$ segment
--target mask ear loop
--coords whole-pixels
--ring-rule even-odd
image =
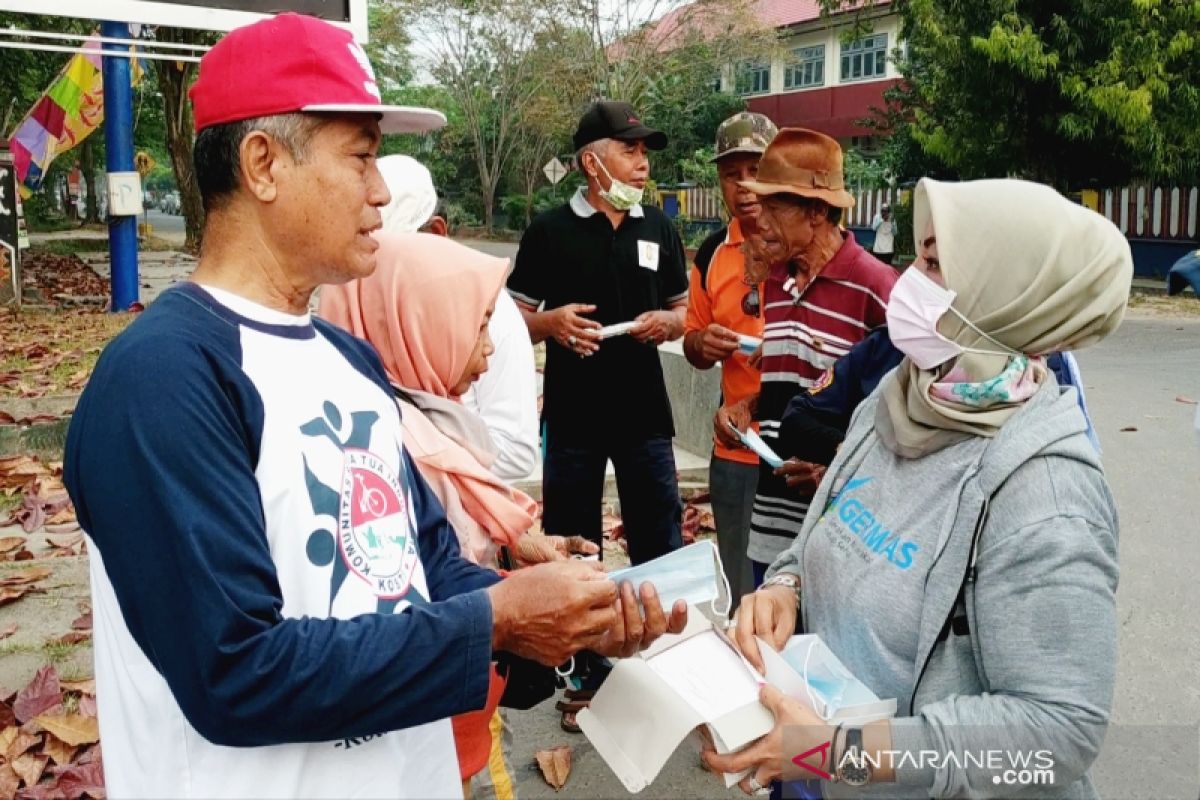
[[[710,546],[715,560],[717,576],[724,595],[723,611],[718,608],[719,597],[710,602],[710,607],[714,614],[724,620],[728,628],[729,617],[733,602],[731,585],[725,572],[718,548],[710,542]]]
[[[575,670],[575,657],[571,656],[565,665],[555,667],[555,672],[557,676],[565,680],[569,679]]]
[[[803,675],[806,691],[809,697],[813,711],[818,713],[824,720],[825,714],[818,712],[819,705],[809,682],[809,664],[812,654],[816,647],[815,639],[810,645],[807,651],[803,664]]]
[[[951,305],[947,309],[967,326],[988,341],[1002,348],[1004,352],[993,351],[959,345],[964,351],[981,354],[1011,357],[1028,356],[1003,344],[977,326]]]

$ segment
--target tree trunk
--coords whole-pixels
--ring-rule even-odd
[[[159,62],[156,67],[158,88],[163,97],[167,148],[179,191],[181,211],[185,221],[186,239],[184,248],[193,253],[199,252],[203,232],[205,215],[192,158],[194,140],[193,121],[187,93],[194,71],[194,65],[183,62]],[[203,34],[189,30],[159,28],[157,36],[160,41],[194,44],[201,43]]]
[[[93,136],[100,135],[98,131],[91,136],[84,140],[80,146],[80,167],[82,174],[82,179],[86,193],[86,212],[84,224],[100,224],[99,200],[95,168],[95,154],[93,144]]]

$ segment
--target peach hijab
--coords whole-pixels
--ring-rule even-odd
[[[459,504],[476,526],[466,533],[456,524],[464,555],[477,562],[487,562],[497,545],[511,546],[532,526],[536,504],[526,495],[509,488],[488,470],[495,453],[488,441],[480,441],[478,431],[487,439],[482,421],[450,396],[450,390],[464,371],[474,349],[484,316],[504,286],[509,261],[482,253],[443,237],[421,233],[378,233],[377,269],[370,277],[322,288],[318,315],[374,345],[392,384],[413,397],[401,397],[405,445],[448,512]]]

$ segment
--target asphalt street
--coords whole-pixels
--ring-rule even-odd
[[[1104,449],[1104,463],[1121,514],[1119,611],[1120,651],[1113,715],[1104,750],[1094,772],[1100,795],[1106,799],[1178,797],[1195,800],[1200,792],[1200,621],[1200,439],[1193,428],[1197,407],[1180,401],[1200,398],[1200,302],[1195,319],[1131,317],[1111,339],[1079,354],[1088,400]],[[552,700],[530,711],[512,714],[519,793],[528,798],[556,796],[532,764],[535,750],[564,743],[574,746],[574,769],[561,796],[576,798],[619,798],[629,796],[583,736],[561,732]],[[717,798],[741,795],[724,790],[713,776],[700,769],[697,754],[685,742],[643,798]]]

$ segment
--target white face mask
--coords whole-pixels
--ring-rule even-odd
[[[887,309],[888,332],[893,344],[921,370],[930,370],[967,352],[1007,356],[1020,354],[999,342],[981,330],[954,308],[952,304],[956,296],[955,292],[939,285],[918,269],[910,267],[902,274],[893,287]],[[937,328],[939,320],[948,312],[953,314],[974,331],[1004,350],[998,351],[963,347],[942,335]]]
[[[614,178],[600,159],[593,153],[596,163],[610,180],[610,186],[607,190],[601,189],[598,195],[619,211],[627,211],[642,202],[644,190],[625,183]]]
[[[639,565],[611,572],[608,577],[619,583],[629,581],[637,594],[642,583],[650,582],[655,588],[663,609],[667,614],[676,600],[682,599],[690,606],[708,603],[716,615],[727,619],[731,602],[730,592],[717,549],[711,541],[701,540]],[[722,585],[725,602],[719,609],[716,601],[722,597]]]

